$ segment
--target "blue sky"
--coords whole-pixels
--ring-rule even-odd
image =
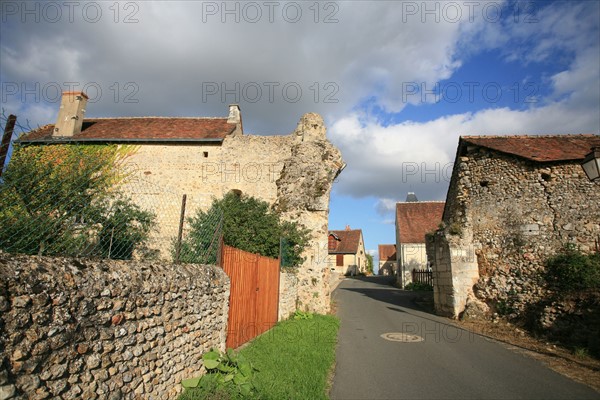
[[[372,1],[225,2],[197,1],[173,2],[2,2],[0,29],[1,108],[34,126],[54,122],[58,107],[57,90],[85,89],[92,98],[87,110],[88,117],[149,116],[225,116],[228,103],[240,103],[246,133],[270,135],[292,133],[302,113],[318,112],[326,119],[329,139],[340,148],[348,165],[334,186],[331,202],[330,229],[343,229],[346,225],[363,229],[367,250],[376,250],[379,243],[394,243],[393,205],[413,190],[421,200],[444,200],[459,135],[571,133],[598,133],[600,129],[600,7],[598,1]]]

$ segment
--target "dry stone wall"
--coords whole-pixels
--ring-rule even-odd
[[[201,355],[212,348],[224,350],[228,309],[229,279],[221,269],[213,266],[154,264],[118,261],[96,261],[76,259],[15,256],[0,253],[0,391],[2,399],[172,399],[181,391],[180,380],[199,375],[202,368]]]
[[[544,269],[544,261],[568,243],[574,243],[584,251],[593,249],[594,241],[600,234],[600,187],[589,181],[578,162],[538,163],[476,147],[458,159],[447,200],[444,221],[447,227],[429,242],[428,251],[436,253],[435,271],[437,280],[436,305],[440,311],[458,316],[470,300],[473,304],[472,309],[485,312],[488,305],[492,312],[498,311],[514,317],[522,313],[527,305],[544,297],[545,290],[540,277]]]

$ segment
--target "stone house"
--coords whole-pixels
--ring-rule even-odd
[[[420,270],[429,268],[428,258],[426,251],[426,234],[435,231],[438,227],[442,219],[442,215],[444,207],[444,202],[428,201],[408,201],[396,203],[395,229],[396,235],[397,263],[397,279],[399,284],[404,287],[412,281],[412,269]]]
[[[600,145],[600,135],[553,135],[549,136],[480,136],[460,138],[443,215],[444,228],[428,238],[427,255],[433,262],[435,308],[438,313],[457,318],[466,308],[481,312],[493,311],[518,315],[523,312],[527,304],[538,301],[544,292],[539,278],[544,269],[544,261],[568,243],[573,243],[585,251],[593,249],[594,241],[600,234],[600,186],[590,182],[580,164],[592,147]]]
[[[396,244],[378,244],[379,260],[379,275],[390,276],[394,274],[397,270],[396,249]]]
[[[351,229],[350,226],[346,226],[345,230],[335,230],[329,231],[328,246],[329,262],[330,268],[339,274],[349,274],[354,275],[358,273],[366,273],[367,259],[364,244],[363,234],[361,229]]]
[[[192,216],[197,209],[208,210],[213,200],[232,190],[258,198],[267,202],[287,220],[298,222],[311,230],[313,235],[309,250],[304,254],[306,260],[299,270],[300,292],[300,303],[309,305],[312,310],[322,312],[329,310],[329,269],[327,265],[327,230],[330,192],[333,181],[344,167],[340,152],[327,140],[324,122],[318,114],[310,113],[303,115],[295,131],[288,135],[272,136],[247,135],[244,131],[240,106],[230,104],[227,117],[201,117],[197,118],[163,117],[85,118],[88,97],[82,92],[64,92],[62,98],[56,124],[43,126],[22,136],[19,141],[24,145],[59,145],[115,144],[128,146],[129,152],[127,168],[135,178],[125,183],[124,188],[140,206],[156,212],[158,221],[157,243],[162,243],[161,256],[168,254],[164,247],[177,235],[183,193],[187,195],[186,216]]]

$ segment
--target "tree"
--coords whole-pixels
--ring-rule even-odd
[[[86,255],[109,256],[106,247],[106,237],[110,234],[112,244],[121,247],[126,243],[130,250],[117,258],[130,258],[134,247],[147,239],[147,235],[154,223],[154,215],[143,211],[128,199],[117,195],[117,185],[126,178],[119,167],[121,161],[126,157],[128,148],[114,145],[68,145],[24,146],[16,146],[0,187],[0,249],[15,253],[77,256]]]
[[[367,261],[366,269],[368,274],[372,275],[373,273],[373,266],[374,264],[372,255],[367,253],[366,255]]]
[[[273,211],[267,203],[253,197],[229,192],[222,199],[214,200],[209,210],[205,212],[199,210],[194,217],[188,219],[190,226],[190,231],[181,245],[180,261],[194,263],[206,263],[215,262],[217,249],[215,237],[222,232],[224,244],[253,253],[257,253],[269,257],[277,258],[280,254],[280,238],[284,245],[286,266],[298,266],[303,262],[302,253],[307,245],[310,237],[310,230],[301,227],[297,222],[280,221],[280,216]],[[177,252],[174,244],[173,253]]]

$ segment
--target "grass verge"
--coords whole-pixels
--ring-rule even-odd
[[[335,316],[314,315],[314,318],[297,320],[291,319],[277,324],[273,329],[254,340],[240,351],[253,365],[257,369],[253,381],[256,390],[252,397],[254,399],[328,399],[329,377],[335,358],[335,350],[339,321]],[[180,396],[179,400],[219,399],[225,400],[241,398],[234,393],[221,391],[208,393],[197,389],[188,389]]]

